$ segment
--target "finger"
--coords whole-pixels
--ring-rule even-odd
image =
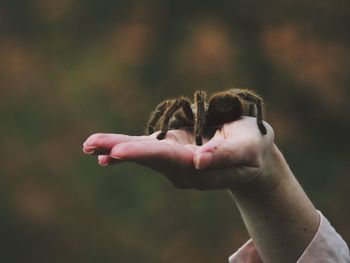
[[[183,176],[190,169],[194,169],[193,164],[193,156],[194,152],[189,148],[179,144],[169,141],[161,140],[156,140],[154,141],[149,141],[129,142],[116,145],[112,150],[110,155],[113,159],[127,161],[132,161],[142,165],[144,165],[166,175],[173,183],[184,180],[189,180],[184,178],[178,178]]]
[[[155,140],[153,141],[127,142],[116,145],[112,150],[110,156],[111,157],[117,160],[126,161],[131,161],[146,166],[163,174],[172,182],[175,187],[182,189],[187,189],[192,187],[192,180],[190,176],[187,176],[194,170],[193,163],[193,156],[194,154],[193,147],[188,147],[171,141],[161,140]]]
[[[99,155],[98,158],[98,162],[100,166],[105,166],[109,165],[109,163],[112,158],[107,155]]]
[[[110,151],[113,146],[119,143],[127,142],[132,141],[151,140],[155,140],[149,136],[132,136],[121,134],[112,134],[96,133],[98,134],[94,134],[87,138],[87,139],[83,144],[83,149],[84,153],[88,154],[105,155],[109,154]]]
[[[124,161],[121,160],[118,160],[114,159],[108,155],[99,155],[98,158],[98,162],[100,166],[106,166],[116,164],[118,164]]]
[[[122,143],[115,145],[112,149],[110,155],[113,159],[143,162],[148,163],[146,162],[155,163],[165,161],[170,161],[176,163],[188,165],[192,164],[193,155],[193,151],[188,147],[175,143],[167,141],[161,140],[148,141],[144,140],[145,141],[134,141]]]

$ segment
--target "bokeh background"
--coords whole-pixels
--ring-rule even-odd
[[[350,33],[350,2],[346,0],[271,1],[185,1],[155,0],[151,1],[129,0],[2,0],[0,6],[0,136],[2,153],[0,172],[0,257],[2,262],[68,262],[227,262],[227,257],[246,241],[248,236],[237,210],[225,191],[206,192],[177,190],[165,179],[154,171],[132,164],[101,168],[93,157],[84,156],[81,150],[85,137],[96,132],[142,134],[150,111],[163,99],[183,95],[191,96],[196,89],[203,89],[209,93],[232,87],[249,87],[264,97],[267,105],[267,119],[276,130],[276,140],[297,177],[315,204],[327,217],[346,241],[350,242],[350,175],[349,140],[350,128],[349,99]]]

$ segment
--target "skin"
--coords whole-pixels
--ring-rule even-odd
[[[216,131],[215,135],[201,146],[196,146],[194,137],[191,132],[179,130],[169,131],[164,140],[156,140],[157,132],[149,136],[131,136],[119,134],[93,134],[83,143],[83,151],[87,154],[98,155],[98,163],[102,166],[116,164],[126,161],[134,162],[151,168],[161,173],[169,179],[175,187],[182,189],[196,189],[200,190],[223,189],[228,189],[240,212],[249,233],[263,261],[271,263],[284,262],[289,263],[296,262],[308,245],[317,231],[319,224],[319,215],[290,170],[283,156],[274,143],[274,132],[270,125],[264,123],[267,128],[267,134],[262,136],[256,124],[256,119],[251,117],[242,117],[241,119],[225,125]]]

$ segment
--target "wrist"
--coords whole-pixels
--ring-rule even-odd
[[[251,181],[245,184],[238,187],[228,187],[229,191],[233,194],[238,193],[242,194],[252,192],[258,192],[263,193],[270,192],[277,188],[280,183],[288,178],[293,177],[293,175],[287,163],[282,154],[274,143],[269,150],[263,154],[262,159],[261,169],[258,175]]]
[[[248,231],[254,242],[258,251],[264,262],[296,262],[316,233],[319,223],[319,216],[312,203],[307,196],[292,173],[284,158],[278,148],[274,145],[269,156],[266,156],[267,160],[266,165],[262,171],[261,175],[255,180],[241,188],[233,189],[229,190],[240,212]]]

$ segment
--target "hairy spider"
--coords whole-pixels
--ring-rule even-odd
[[[265,135],[267,131],[263,123],[263,102],[261,97],[251,90],[241,89],[232,89],[225,91],[216,93],[211,96],[206,103],[206,93],[203,91],[196,91],[194,95],[194,101],[192,104],[189,99],[185,97],[178,97],[180,98],[166,100],[160,103],[152,113],[149,119],[147,126],[146,134],[151,134],[155,131],[160,130],[157,139],[161,140],[165,138],[167,131],[171,129],[189,129],[194,132],[195,139],[197,145],[202,145],[202,136],[213,135],[216,129],[221,127],[225,123],[233,122],[244,115],[256,117],[258,127],[261,133]]]

